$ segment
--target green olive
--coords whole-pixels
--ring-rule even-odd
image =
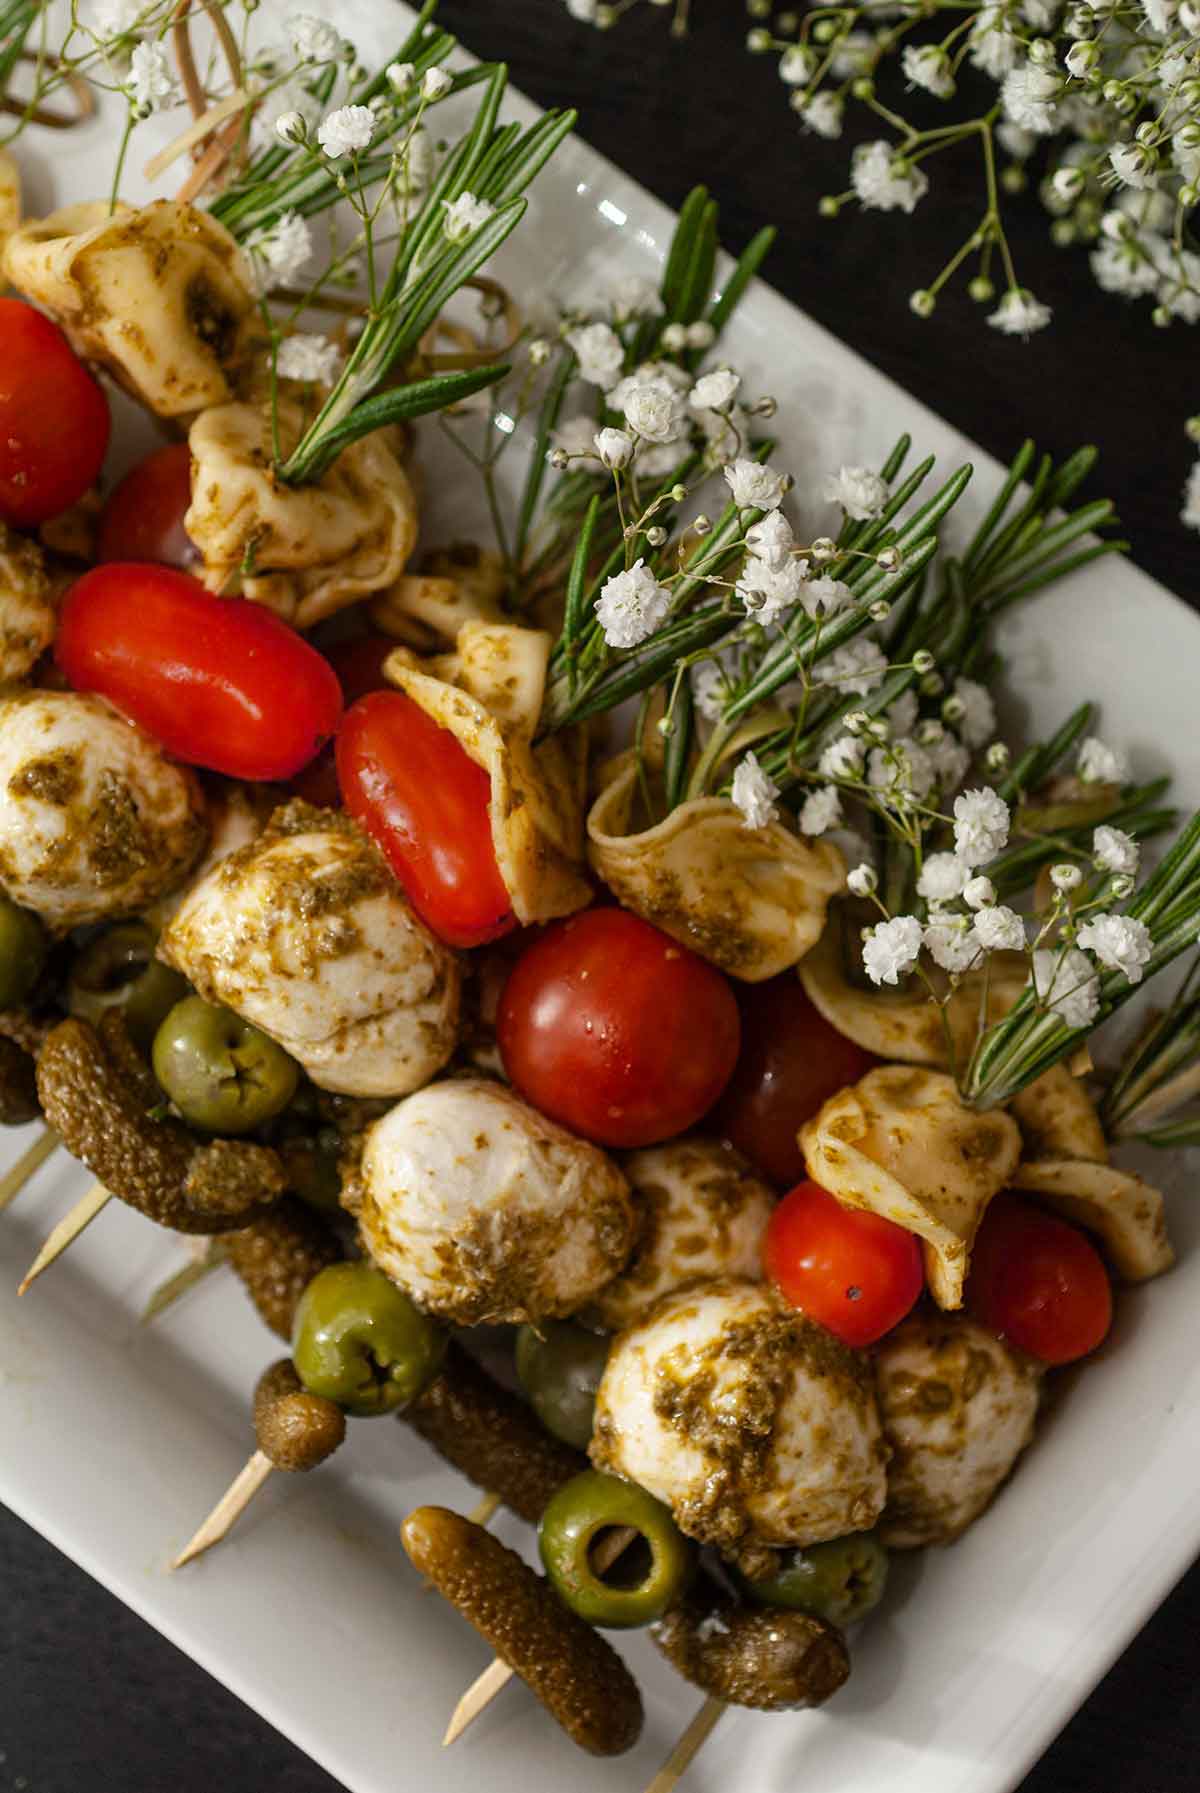
[[[232,1135],[250,1132],[280,1113],[292,1099],[300,1076],[297,1064],[274,1041],[228,1009],[210,1004],[194,994],[177,1003],[169,1012],[153,1038],[152,1061],[156,1078],[188,1124],[207,1132]]]
[[[525,1324],[519,1330],[516,1343],[516,1367],[519,1380],[539,1420],[554,1437],[583,1450],[591,1440],[596,1392],[608,1357],[609,1339],[566,1321],[541,1322],[538,1328]]]
[[[332,1265],[318,1273],[307,1286],[297,1306],[293,1332],[293,1361],[306,1390],[336,1402],[352,1415],[369,1416],[388,1413],[408,1404],[432,1381],[440,1367],[447,1342],[443,1331],[414,1305],[408,1295],[371,1264],[359,1261]]]
[[[157,1031],[169,1011],[187,995],[189,986],[183,976],[155,959],[156,935],[146,923],[134,921],[115,924],[96,936],[80,952],[72,966],[67,989],[67,1006],[71,1013],[95,1025],[109,1008],[121,1009],[132,1040],[140,1050],[149,1051]]]
[[[48,949],[44,931],[36,915],[19,907],[6,896],[0,894],[0,1010],[19,1006],[28,997],[43,969]]]
[[[694,1570],[695,1550],[676,1526],[668,1508],[636,1485],[590,1469],[561,1486],[546,1506],[539,1527],[539,1548],[549,1579],[564,1602],[585,1621],[602,1628],[629,1628],[653,1623],[681,1599]],[[637,1533],[604,1568],[605,1547],[620,1542],[615,1533],[625,1527]]]
[[[873,1532],[863,1532],[781,1554],[781,1566],[773,1575],[752,1581],[738,1578],[750,1599],[762,1605],[787,1607],[814,1615],[840,1627],[860,1621],[880,1602],[885,1589],[889,1564],[888,1554]]]

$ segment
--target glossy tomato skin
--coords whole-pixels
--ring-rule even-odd
[[[344,704],[347,708],[368,693],[389,688],[382,666],[396,646],[395,640],[381,634],[370,634],[338,643],[322,651],[339,681]],[[335,809],[342,806],[342,797],[337,775],[335,742],[329,741],[312,762],[289,783],[294,794],[317,807]]]
[[[335,745],[338,779],[346,809],[379,846],[421,920],[447,944],[468,949],[498,938],[516,926],[509,897],[496,862],[489,815],[490,779],[452,736],[403,693],[392,689],[364,696],[347,711]]]
[[[1010,1192],[1003,1192],[990,1203],[973,1246],[966,1296],[968,1306],[980,1323],[1029,1355],[1053,1366],[1073,1362],[1095,1350],[1108,1333],[1112,1317],[1112,1289],[1103,1261],[1085,1233]]]
[[[786,1194],[772,1215],[764,1243],[764,1272],[788,1302],[857,1349],[873,1344],[908,1315],[925,1285],[918,1238],[882,1216],[843,1207],[832,1194],[808,1179]]]
[[[155,737],[175,758],[241,779],[274,780],[293,776],[334,732],[343,706],[337,678],[329,664],[288,625],[262,606],[239,599],[217,598],[185,573],[143,563],[115,563],[89,571],[69,591],[61,613],[54,657],[71,687],[99,694]]]
[[[202,556],[184,528],[184,517],[191,501],[191,458],[187,441],[165,445],[151,453],[129,471],[116,486],[104,506],[98,531],[97,558],[100,562],[153,562],[186,571],[197,565]]]
[[[110,409],[102,388],[76,355],[58,325],[20,300],[0,298],[0,519],[18,528],[30,528],[61,514],[85,494],[101,470],[111,431]]]
[[[737,1005],[727,978],[649,923],[619,908],[595,908],[551,925],[517,962],[501,996],[496,1033],[506,1071],[516,1089],[540,1110],[583,1137],[611,1147],[639,1147],[673,1137],[698,1123],[720,1095],[736,1063],[740,1034]]]
[[[799,1128],[834,1094],[857,1081],[879,1061],[828,1024],[808,999],[794,971],[760,984],[740,986],[737,996],[741,1020],[742,1048],[734,1074],[713,1116],[713,1123],[765,1178],[783,1191],[804,1179],[805,1168],[797,1137]]]

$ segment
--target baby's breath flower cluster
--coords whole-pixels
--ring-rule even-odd
[[[979,155],[983,202],[946,264],[909,298],[918,317],[931,317],[946,283],[961,273],[993,330],[1024,339],[1050,325],[1052,310],[1021,281],[1003,224],[1005,202],[1034,185],[1051,217],[1050,234],[1057,244],[1085,249],[1093,278],[1108,293],[1146,305],[1156,327],[1200,323],[1200,248],[1194,225],[1200,198],[1200,4],[1195,0],[924,0],[924,4],[879,4],[879,0],[816,1],[805,9],[772,0],[746,0],[749,50],[777,58],[779,75],[803,132],[825,139],[840,139],[854,114],[874,124],[874,134],[850,152],[847,187],[821,200],[822,215],[835,218],[848,207],[909,214],[937,188],[936,157],[960,146]],[[910,122],[900,83],[923,102],[933,99],[945,107],[945,119],[932,124]],[[1200,460],[1184,493],[1182,521],[1200,530]],[[612,25],[627,8],[575,2],[575,15]],[[995,84],[995,94],[982,108],[973,97],[979,92],[978,75]]]

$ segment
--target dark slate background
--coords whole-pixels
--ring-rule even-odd
[[[928,200],[911,219],[850,213],[834,224],[817,217],[817,198],[845,185],[846,147],[801,136],[771,62],[745,56],[743,0],[693,0],[698,24],[688,45],[670,43],[663,13],[645,7],[608,36],[570,22],[561,0],[442,0],[441,17],[481,56],[507,58],[516,82],[537,101],[580,108],[582,135],[672,206],[702,177],[721,201],[724,238],[735,249],[768,220],[783,227],[768,273],[778,288],[867,358],[1002,459],[1028,434],[1056,454],[1093,440],[1104,452],[1092,493],[1115,499],[1138,563],[1192,602],[1200,541],[1178,524],[1179,495],[1193,452],[1181,430],[1183,416],[1200,405],[1193,343],[1183,326],[1156,332],[1144,305],[1135,311],[1094,288],[1082,253],[1054,250],[1034,199],[1008,209],[1020,276],[1058,313],[1055,327],[1025,345],[989,332],[961,289],[944,298],[932,323],[915,320],[905,305],[971,228],[977,202],[977,167],[965,149],[934,163],[938,210]],[[335,1783],[16,1519],[0,1510],[0,1793],[166,1793],[335,1793]],[[1194,1610],[1200,1596],[1198,1567],[1157,1614],[1029,1778],[1021,1793],[1178,1793],[1200,1785],[1200,1707]]]

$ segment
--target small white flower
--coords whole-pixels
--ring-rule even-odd
[[[926,925],[922,942],[938,966],[950,974],[960,974],[968,969],[979,956],[981,948],[975,929],[967,916],[938,916]]]
[[[415,68],[412,62],[395,62],[388,65],[385,72],[389,84],[395,92],[403,93],[410,87],[415,77]]]
[[[943,800],[959,789],[969,770],[971,758],[970,753],[952,733],[944,733],[941,739],[928,749],[940,792]]]
[[[862,31],[852,31],[837,39],[833,46],[830,61],[831,72],[836,79],[843,80],[869,73],[875,56],[875,39],[870,33]]]
[[[1104,967],[1122,973],[1131,985],[1142,981],[1145,967],[1152,956],[1153,940],[1147,927],[1138,919],[1104,912],[1093,917],[1079,929],[1077,940],[1079,947],[1092,952]]]
[[[426,102],[435,103],[450,91],[453,84],[451,76],[442,69],[434,67],[426,71],[421,84],[421,96]]]
[[[1100,1001],[1099,983],[1092,964],[1083,952],[1070,948],[1063,952],[1052,949],[1037,949],[1033,955],[1033,986],[1039,1001],[1058,1015],[1070,1029],[1089,1027],[1098,1014]]]
[[[1122,183],[1131,188],[1141,190],[1152,187],[1156,184],[1157,176],[1154,159],[1141,144],[1124,143],[1110,147],[1108,159],[1113,172]]]
[[[808,796],[800,811],[798,819],[801,832],[810,836],[818,836],[837,826],[842,818],[840,798],[837,789],[831,785],[817,790]]]
[[[975,918],[975,931],[980,944],[988,951],[1023,951],[1026,943],[1025,926],[1021,917],[1009,907],[997,904],[980,908]]]
[[[1200,531],[1200,458],[1191,467],[1185,486],[1183,502],[1180,513],[1181,521],[1185,526]]]
[[[1056,107],[1055,102],[1061,93],[1062,83],[1058,74],[1029,61],[1014,68],[1005,76],[1001,90],[1001,98],[1005,114],[1014,124],[1037,135],[1050,135],[1057,129]]]
[[[1126,297],[1142,296],[1155,290],[1159,281],[1158,271],[1137,241],[1118,241],[1107,239],[1100,242],[1089,258],[1093,277],[1103,290]]]
[[[949,98],[955,93],[955,86],[949,55],[937,45],[913,46],[905,46],[902,55],[903,73],[912,85],[939,98]]]
[[[1093,857],[1098,868],[1123,876],[1136,876],[1140,861],[1140,849],[1133,837],[1124,831],[1107,825],[1099,825],[1093,834]]]
[[[1177,8],[1177,0],[1141,0],[1142,9],[1149,24],[1153,30],[1164,34],[1170,31]]]
[[[822,495],[827,501],[839,504],[849,518],[856,520],[866,520],[878,516],[887,502],[888,492],[886,484],[879,475],[866,467],[842,465],[837,473],[827,476],[822,488]]]
[[[629,425],[642,439],[665,445],[678,439],[683,410],[680,394],[668,381],[659,376],[635,383],[624,403],[624,414]]]
[[[1007,844],[1010,820],[1008,807],[992,788],[984,787],[963,793],[956,798],[954,806],[955,852],[972,868],[984,864],[998,854]]]
[[[729,684],[725,667],[717,660],[705,660],[691,667],[691,686],[696,709],[703,719],[712,722],[719,720],[729,695]]]
[[[716,330],[710,321],[702,319],[693,322],[686,327],[686,344],[689,349],[702,350],[709,348],[715,340]]]
[[[328,115],[319,127],[317,134],[320,145],[330,159],[336,160],[347,154],[353,154],[367,149],[372,141],[375,125],[374,113],[367,106],[351,105],[336,110]]]
[[[596,23],[599,7],[599,0],[566,0],[568,15],[583,23]]]
[[[446,236],[452,242],[463,242],[494,215],[494,208],[489,202],[477,199],[470,191],[465,191],[453,200],[442,202],[445,213],[443,224]]]
[[[950,902],[962,894],[969,875],[968,867],[956,855],[948,852],[941,852],[930,855],[924,862],[917,883],[917,891],[927,902],[940,904]]]
[[[326,63],[336,60],[339,54],[341,41],[335,27],[311,15],[293,15],[287,22],[289,37],[293,49],[303,63]]]
[[[293,108],[280,113],[275,119],[273,128],[276,136],[285,144],[292,145],[304,142],[307,136],[310,122],[300,110]]]
[[[726,408],[737,392],[741,382],[741,376],[729,369],[717,369],[701,377],[689,393],[689,405],[698,410],[720,411]]]
[[[963,741],[971,748],[981,747],[994,733],[996,724],[995,710],[989,691],[981,684],[964,676],[956,680],[952,695],[962,704],[962,716],[954,723]]]
[[[279,346],[276,366],[279,377],[309,383],[332,385],[337,376],[341,361],[341,352],[336,345],[323,336],[312,334],[296,334],[285,339]]]
[[[851,164],[851,181],[860,203],[866,208],[887,211],[899,208],[909,214],[928,190],[929,182],[923,171],[898,157],[892,145],[882,139],[856,147]]]
[[[794,542],[794,534],[791,525],[780,509],[776,508],[769,511],[747,531],[746,539],[748,548],[756,558],[760,560],[773,571],[780,571],[788,562]]]
[[[817,59],[814,52],[805,45],[793,45],[786,50],[780,60],[779,73],[782,80],[788,85],[799,86],[806,85],[817,68]]]
[[[724,478],[730,489],[734,503],[741,509],[752,508],[767,511],[777,508],[781,502],[786,488],[786,477],[755,461],[739,458],[723,469]]]
[[[877,873],[869,863],[863,862],[854,867],[847,875],[847,887],[851,894],[860,897],[868,897],[876,890],[878,883]]]
[[[603,465],[612,471],[626,467],[633,455],[634,444],[632,439],[626,432],[610,427],[601,430],[594,437],[595,449]]]
[[[987,317],[989,325],[1007,335],[1019,335],[1025,337],[1047,326],[1052,318],[1051,309],[1037,300],[1026,288],[1010,288],[1003,296],[997,309]]]
[[[619,323],[638,318],[648,318],[660,315],[663,309],[660,293],[652,280],[633,274],[627,274],[618,278],[611,288],[609,297],[613,315]]]
[[[995,4],[982,6],[971,29],[969,54],[970,62],[998,82],[1015,66],[1019,58],[1019,45],[1003,8]]]
[[[755,754],[751,751],[745,754],[735,769],[731,789],[732,802],[741,813],[746,827],[754,829],[764,828],[772,822],[777,812],[776,803],[779,793],[778,787],[760,765]]]
[[[1073,44],[1064,59],[1064,64],[1069,74],[1079,80],[1085,79],[1090,72],[1096,60],[1095,48],[1090,40]]]
[[[863,964],[867,974],[876,985],[897,985],[900,976],[910,970],[919,956],[923,930],[920,922],[915,916],[899,916],[873,927],[866,936],[863,946]]]
[[[886,675],[888,662],[877,643],[867,638],[860,637],[836,649],[812,668],[811,679],[816,683],[836,685],[840,690],[866,696],[878,686]]]
[[[800,111],[800,116],[804,124],[818,136],[830,142],[840,138],[843,130],[844,104],[835,93],[823,92],[813,97]]]
[[[736,587],[746,613],[754,617],[764,627],[770,626],[802,600],[805,590],[804,577],[807,564],[794,558],[787,558],[777,571],[755,556],[747,556]]]
[[[586,414],[579,414],[561,422],[551,435],[554,446],[572,458],[584,456],[595,459],[596,454],[595,442],[596,432],[595,418]]]
[[[862,742],[850,735],[842,735],[829,744],[821,754],[818,764],[818,771],[826,778],[853,781],[861,778],[864,762],[864,748]]]
[[[826,575],[806,581],[800,593],[800,601],[807,614],[812,618],[830,616],[855,603],[854,596],[847,584]]]
[[[979,910],[995,904],[997,895],[995,887],[990,879],[983,875],[976,875],[968,879],[964,886],[962,894],[964,902],[973,910]]]
[[[263,285],[286,284],[297,276],[312,254],[312,236],[306,220],[294,211],[282,214],[273,224],[255,231],[246,239],[245,247],[259,268]]]
[[[635,646],[653,634],[665,619],[670,607],[670,592],[658,582],[640,557],[632,568],[608,578],[594,607],[606,641],[611,647],[624,648]]]
[[[1098,738],[1089,736],[1081,743],[1076,764],[1077,775],[1084,783],[1106,783],[1120,785],[1127,783],[1130,777],[1130,766],[1127,757],[1120,751],[1110,748]]]
[[[928,752],[911,738],[898,738],[885,747],[875,748],[871,753],[868,765],[868,782],[884,799],[902,807],[911,799],[919,800],[928,794],[935,780],[934,769]]]
[[[134,47],[131,59],[127,90],[137,108],[150,112],[158,111],[175,101],[177,95],[177,87],[166,50],[161,44],[141,42]]]
[[[609,325],[601,322],[579,327],[567,333],[566,341],[577,357],[580,377],[589,384],[609,388],[620,373],[624,360],[624,351],[619,338]]]
[[[136,27],[142,13],[149,6],[149,0],[96,0],[93,18],[90,29],[97,38],[106,42],[125,35]]]

